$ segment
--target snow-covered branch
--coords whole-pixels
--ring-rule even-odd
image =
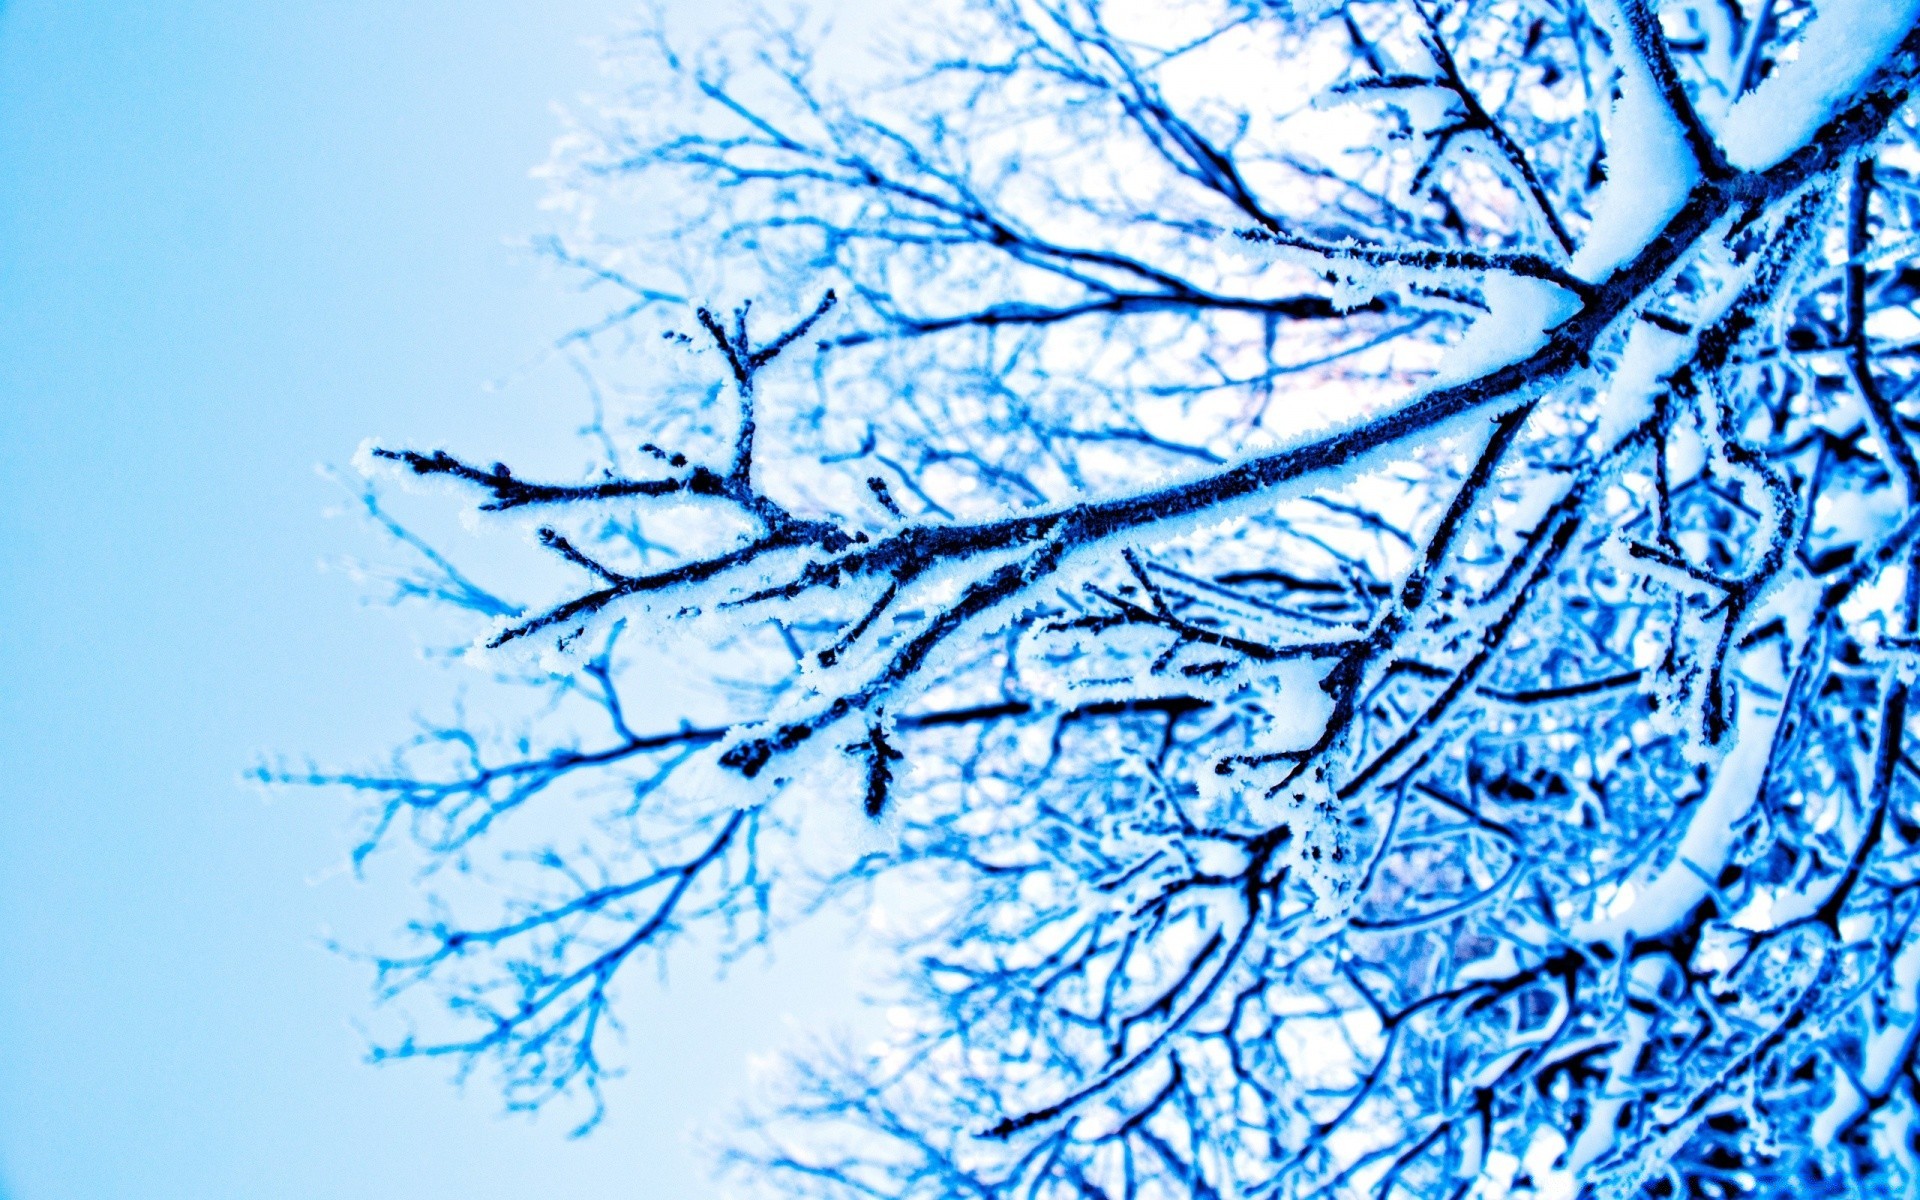
[[[804,1196],[1739,1195],[1813,1187],[1896,1195],[1920,1177],[1906,1133],[1920,1106],[1910,1030],[1920,1003],[1920,771],[1904,742],[1920,620],[1919,426],[1920,142],[1907,106],[1920,66],[1914,10],[1605,0],[1587,5],[983,0],[942,9],[858,87],[820,79],[810,29],[763,18],[697,52],[652,29],[625,43],[632,83],[561,144],[558,207],[580,219],[552,253],[622,292],[617,313],[565,341],[629,408],[595,420],[606,462],[543,481],[445,449],[379,446],[368,463],[474,494],[486,522],[529,522],[553,582],[485,589],[368,501],[477,625],[468,657],[545,701],[499,737],[463,717],[432,727],[381,771],[264,770],[267,777],[350,787],[374,802],[364,857],[405,831],[429,860],[469,871],[406,950],[375,955],[385,995],[450,999],[437,1034],[407,1033],[387,1053],[494,1063],[517,1104],[596,1089],[624,973],[702,927],[735,953],[831,902],[866,912],[904,1021],[887,1041],[795,1060],[722,1155],[749,1185]],[[553,850],[560,795],[596,806],[597,820]],[[686,294],[756,296],[753,308],[677,310]],[[617,357],[614,332],[662,334]]]

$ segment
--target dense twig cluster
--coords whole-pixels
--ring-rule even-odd
[[[516,1104],[597,1085],[620,972],[702,922],[746,945],[808,906],[851,896],[872,912],[910,1022],[888,1043],[801,1058],[725,1152],[746,1183],[801,1196],[1896,1195],[1920,1185],[1914,1021],[1920,1006],[1920,771],[1905,743],[1912,655],[1920,649],[1920,467],[1910,441],[1919,319],[1920,147],[1906,109],[1920,58],[1908,8],[1379,1],[1317,9],[1233,0],[1129,8],[1077,0],[994,0],[967,6],[864,101],[822,92],[798,32],[759,25],[754,72],[646,39],[662,63],[566,164],[581,189],[648,187],[669,230],[778,303],[832,285],[785,333],[756,343],[745,307],[669,337],[668,353],[716,364],[725,390],[655,388],[588,483],[539,483],[441,451],[375,450],[407,471],[479,491],[484,511],[539,515],[538,540],[585,581],[544,605],[512,606],[469,583],[411,585],[494,620],[483,641],[564,702],[503,750],[460,723],[432,731],[383,774],[296,773],[374,798],[372,848],[403,823],[434,857],[470,864],[553,793],[602,805],[592,841],[527,857],[497,921],[425,920],[418,951],[378,960],[387,993],[438,987],[462,1027],[386,1051],[496,1063]],[[722,718],[661,729],[629,716],[638,679],[665,661],[716,688]],[[612,242],[555,250],[636,296],[567,345],[588,347],[701,281],[641,286]],[[821,811],[839,808],[889,832],[821,866]]]

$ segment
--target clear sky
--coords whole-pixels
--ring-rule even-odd
[[[567,1141],[565,1120],[508,1120],[482,1083],[459,1093],[434,1066],[367,1067],[349,1020],[366,1011],[365,972],[318,948],[322,928],[391,929],[412,911],[401,879],[360,887],[332,872],[348,844],[348,808],[337,796],[261,797],[238,780],[263,749],[361,757],[403,736],[407,715],[446,693],[403,617],[358,603],[355,585],[315,564],[359,544],[321,512],[339,498],[312,468],[345,461],[370,433],[430,443],[457,427],[466,446],[579,424],[583,403],[563,373],[537,372],[501,392],[484,387],[532,358],[574,312],[563,282],[506,243],[539,229],[538,185],[526,176],[559,126],[549,106],[596,83],[584,38],[613,28],[618,0],[366,0],[127,3],[21,0],[0,10],[0,1197],[23,1200],[630,1196],[659,1200],[708,1195],[680,1132],[745,1086],[745,1054],[779,1044],[842,1003],[826,971],[743,969],[724,987],[694,962],[628,1010],[635,1029],[608,1125],[587,1141]]]

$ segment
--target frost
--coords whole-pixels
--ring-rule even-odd
[[[702,49],[650,28],[619,44],[625,91],[571,127],[554,165],[571,229],[544,250],[615,306],[562,342],[588,390],[583,460],[531,464],[372,444],[355,460],[469,499],[499,596],[394,520],[378,527],[425,564],[399,584],[492,628],[462,659],[472,693],[381,763],[347,771],[263,764],[258,777],[351,788],[369,810],[356,861],[406,842],[435,897],[375,971],[405,1018],[383,1053],[494,1069],[513,1107],[598,1101],[633,985],[695,945],[744,954],[822,909],[858,909],[886,1029],[869,1042],[796,1050],[727,1137],[722,1164],[746,1190],[805,1196],[1535,1196],[1912,1193],[1920,803],[1902,706],[1920,668],[1909,412],[1920,374],[1914,134],[1901,108],[1920,63],[1881,60],[1913,10],[1738,13],[1724,5],[1352,6],[1010,0],[929,8],[857,82],[831,83],[817,26],[763,16]],[[1717,122],[1741,171],[1724,171],[1688,106]],[[1877,93],[1820,125],[1875,70]]]

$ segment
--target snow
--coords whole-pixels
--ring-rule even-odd
[[[1741,697],[1735,743],[1722,762],[1711,787],[1694,812],[1676,854],[1657,876],[1640,885],[1631,905],[1575,927],[1571,936],[1582,942],[1605,940],[1618,942],[1628,933],[1640,938],[1656,934],[1676,924],[1708,893],[1703,874],[1711,879],[1725,863],[1735,827],[1757,797],[1773,747],[1779,715],[1761,713],[1752,699]]]
[[[1866,1039],[1861,1080],[1869,1088],[1878,1093],[1887,1086],[1895,1070],[1904,1059],[1904,1052],[1916,1029],[1916,1011],[1920,1009],[1920,948],[1920,940],[1908,939],[1894,959],[1891,970],[1892,984],[1887,1027],[1871,1032]]]
[[[1816,1144],[1825,1144],[1831,1142],[1843,1124],[1862,1108],[1864,1098],[1845,1072],[1836,1072],[1834,1079],[1834,1095],[1832,1101],[1816,1117],[1809,1129],[1809,1138]]]
[[[1460,341],[1450,348],[1433,385],[1442,386],[1469,381],[1497,368],[1521,360],[1545,345],[1550,331],[1579,311],[1581,301],[1571,292],[1549,281],[1492,271],[1481,281],[1481,290],[1489,311],[1475,321]]]
[[[1682,130],[1645,65],[1635,53],[1620,54],[1618,92],[1607,125],[1606,179],[1595,202],[1593,221],[1570,266],[1574,274],[1595,283],[1605,278],[1620,264],[1639,252],[1682,206],[1699,173]],[[1616,45],[1630,48],[1633,36],[1616,4],[1599,5]]]
[[[1920,15],[1920,0],[1823,0],[1799,44],[1797,58],[1784,65],[1731,107],[1717,134],[1731,165],[1746,170],[1766,170],[1802,146],[1814,132],[1856,93],[1879,64],[1886,59]]]
[[[1611,448],[1653,413],[1653,402],[1666,377],[1683,362],[1693,346],[1693,339],[1665,331],[1645,322],[1637,322],[1630,332],[1627,345],[1611,378],[1607,396],[1589,441],[1597,453]]]
[[[1617,1115],[1632,1094],[1627,1088],[1617,1085],[1608,1088],[1595,1098],[1587,1122],[1568,1152],[1566,1168],[1569,1174],[1577,1177],[1614,1145]],[[1608,1080],[1629,1080],[1652,1024],[1645,1013],[1629,1008],[1624,1010],[1624,1028],[1621,1032],[1618,1046],[1607,1059]]]

